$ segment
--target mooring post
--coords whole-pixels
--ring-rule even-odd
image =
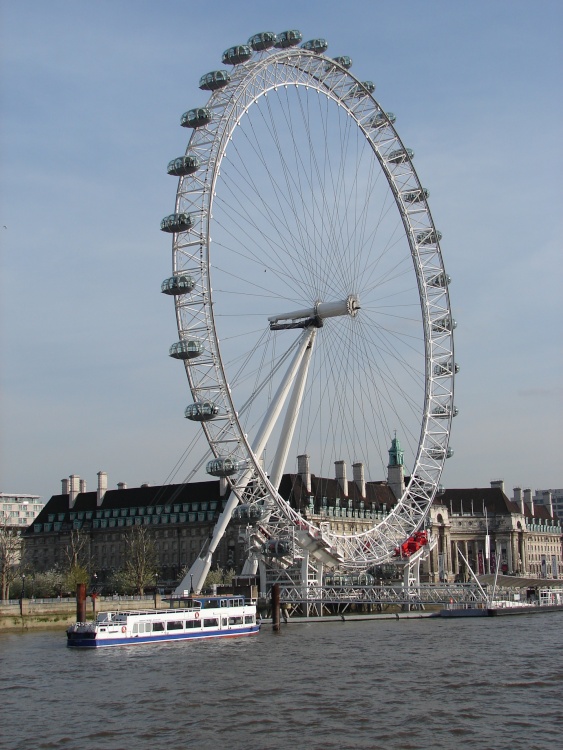
[[[275,583],[272,587],[271,591],[272,613],[272,618],[273,630],[277,632],[280,630],[280,588],[279,583]]]
[[[78,583],[76,589],[77,621],[82,623],[86,622],[86,584],[82,583]]]

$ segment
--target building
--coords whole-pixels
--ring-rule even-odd
[[[477,574],[496,573],[497,567],[501,573],[538,578],[563,578],[562,536],[563,530],[560,522],[549,507],[534,503],[531,490],[516,488],[512,501],[505,493],[503,480],[491,481],[491,488],[453,489],[445,490],[435,498],[430,515],[430,528],[439,541],[422,569],[421,576],[432,582],[445,581],[468,581],[471,576],[469,567]]]
[[[552,509],[553,513],[560,519],[563,519],[563,489],[551,489],[547,490],[536,490],[533,499],[535,505],[543,505]],[[514,492],[515,492],[520,488],[515,488]]]
[[[17,493],[0,493],[0,521],[3,526],[13,527],[23,529],[29,525],[41,511],[45,504],[39,496]]]

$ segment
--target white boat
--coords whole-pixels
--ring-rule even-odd
[[[255,604],[247,604],[243,596],[202,596],[202,597],[183,599],[170,599],[170,609],[100,612],[94,622],[78,622],[67,628],[67,646],[75,648],[94,648],[127,645],[134,645],[157,642],[247,636],[257,634],[261,626],[257,620]]]

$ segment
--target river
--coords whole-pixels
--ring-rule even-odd
[[[66,649],[64,632],[51,630],[0,634],[0,747],[15,750],[86,748],[121,750],[316,750],[446,748],[481,750],[544,750],[563,746],[563,612],[512,617],[455,620],[423,619],[287,625],[276,635],[267,624],[255,638],[128,647],[84,652]]]

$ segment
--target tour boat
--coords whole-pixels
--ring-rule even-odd
[[[260,624],[257,620],[255,604],[247,604],[243,596],[204,596],[195,598],[185,598],[170,599],[170,609],[100,612],[94,622],[78,622],[67,628],[67,646],[77,648],[94,648],[125,645],[133,645],[156,642],[218,638],[255,635],[259,630]]]

